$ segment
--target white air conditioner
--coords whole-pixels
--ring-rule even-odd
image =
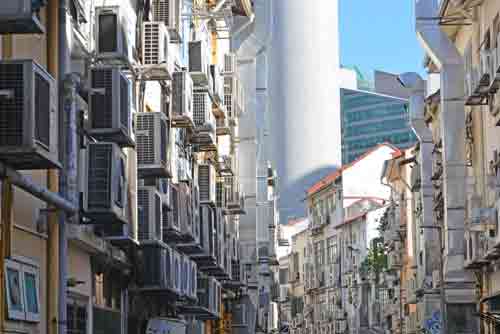
[[[203,92],[195,91],[193,94],[193,118],[196,129],[196,131],[202,131],[215,132],[216,125],[214,116],[212,112],[212,102],[210,96],[208,92]]]
[[[171,158],[172,154],[170,148],[170,131],[165,114],[161,112],[143,112],[135,114],[135,127],[137,155],[138,173],[139,177],[172,177],[172,163]]]
[[[195,85],[198,86],[209,86],[210,70],[209,65],[210,55],[205,41],[201,40],[189,42],[189,71]]]
[[[142,39],[143,43],[142,52],[142,62],[146,67],[142,73],[144,77],[150,80],[170,80],[175,69],[173,59],[170,59],[169,54],[169,45],[170,41],[168,32],[163,22],[157,21],[153,22],[143,22],[143,28]]]
[[[128,198],[128,189],[126,173],[126,157],[118,146],[113,143],[90,143],[87,147],[87,156],[86,181],[84,193],[84,210],[87,216],[92,219],[98,224],[128,223],[128,212],[127,208]]]
[[[193,119],[193,83],[189,73],[183,71],[181,72],[174,72],[173,76],[172,103],[172,127],[185,127],[190,128],[194,126]]]
[[[234,306],[233,304],[232,319],[232,326],[235,327],[244,327],[248,326],[246,305],[244,304],[235,304]]]
[[[179,194],[179,190],[178,185],[174,184],[170,184],[170,203],[169,208],[165,208],[168,214],[162,214],[163,222],[163,238],[165,242],[170,241],[175,241],[179,239],[181,231],[180,210]]]
[[[181,37],[181,25],[182,21],[181,12],[181,0],[153,0],[153,19],[156,21],[160,21],[164,23],[168,30],[172,41],[180,41]]]
[[[221,103],[222,105],[224,98],[224,78],[221,74],[221,72],[218,66],[216,65],[210,65],[211,73],[211,75],[213,79],[213,95],[216,103]]]
[[[138,218],[138,236],[139,240],[156,240],[160,241],[163,240],[162,219],[162,196],[155,187],[145,186],[139,186],[137,192]]]
[[[133,147],[135,144],[132,136],[131,121],[132,105],[133,101],[132,96],[132,85],[129,79],[122,73],[118,67],[103,66],[92,68],[90,72],[90,82],[91,88],[89,96],[89,121],[90,125],[89,134],[100,141],[107,141],[114,142],[122,146]]]
[[[40,169],[61,168],[58,159],[58,106],[57,85],[54,79],[40,66],[32,60],[1,60],[0,65],[0,160],[16,169]]]
[[[232,75],[236,73],[236,55],[233,53],[228,53],[224,55],[224,66],[222,74],[225,75]]]
[[[41,7],[45,4],[45,0],[9,0],[0,2],[0,34],[43,34],[45,31],[44,26],[41,24],[39,16]]]
[[[135,34],[130,34],[132,22],[128,16],[131,13],[125,13],[124,7],[118,6],[95,7],[95,41],[96,55],[98,59],[102,59],[112,63],[128,65],[133,62],[133,42],[128,38],[135,38]]]
[[[216,205],[216,172],[214,166],[206,163],[198,165],[198,184],[200,192],[200,203],[205,204]]]

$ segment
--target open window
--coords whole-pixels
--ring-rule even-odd
[[[5,265],[5,279],[8,314],[9,319],[16,320],[20,320],[32,322],[39,322],[40,320],[39,276],[39,268],[35,265],[12,260],[6,260]]]

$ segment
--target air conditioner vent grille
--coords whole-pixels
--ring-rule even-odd
[[[154,126],[154,116],[147,113],[140,113],[136,119],[136,123],[137,135],[136,139],[137,141],[137,156],[138,164],[154,164],[154,140],[153,136]]]
[[[200,165],[199,168],[198,174],[200,194],[200,200],[202,201],[206,201],[210,199],[210,167],[207,165]]]
[[[51,110],[50,101],[50,84],[39,73],[35,73],[35,112],[36,122],[35,131],[36,139],[40,142],[44,144],[47,148],[50,147],[50,114]]]
[[[88,205],[89,209],[109,208],[111,205],[111,174],[110,176],[111,169],[112,147],[111,145],[91,145],[89,148],[90,154],[88,184]]]
[[[94,94],[91,99],[92,117],[92,127],[97,129],[106,128],[112,128],[112,115],[113,109],[112,86],[113,78],[112,69],[94,69],[92,73],[92,87],[96,89],[103,89],[105,90],[104,94]]]
[[[144,27],[144,44],[145,42],[144,49],[144,57],[143,61],[145,65],[158,64],[163,60],[160,57],[160,53],[159,38],[160,32],[158,24],[146,24]]]
[[[209,113],[208,115],[209,110],[207,110],[207,101],[209,97],[208,93],[194,93],[193,96],[193,116],[194,122],[196,126],[203,126],[208,120],[210,116]]]
[[[165,121],[161,121],[160,124],[160,141],[161,139],[160,146],[160,158],[162,163],[166,165],[168,158],[167,153],[168,147],[167,149],[168,143],[169,134],[168,132],[169,130],[167,125]]]
[[[139,226],[138,233],[139,240],[143,240],[148,239],[150,233],[149,228],[149,218],[150,214],[149,210],[150,206],[148,192],[146,189],[138,189],[137,199],[139,208],[138,213]]]
[[[124,76],[120,76],[120,111],[121,115],[120,120],[121,125],[126,132],[128,132],[130,119],[130,92],[130,82]]]
[[[23,142],[23,122],[24,98],[24,89],[23,64],[0,64],[0,89],[5,90],[14,90],[13,99],[0,99],[0,146],[20,146]]]
[[[117,41],[116,37],[118,32],[118,19],[116,14],[112,13],[113,14],[103,14],[99,15],[99,34],[98,39],[99,53],[105,53],[116,52],[118,49]]]
[[[154,220],[155,226],[155,237],[158,241],[162,239],[162,210],[161,199],[159,195],[155,193],[155,222]]]
[[[156,0],[154,4],[154,17],[155,21],[160,21],[164,22],[165,25],[169,26],[169,18],[171,15],[171,1],[173,0]]]

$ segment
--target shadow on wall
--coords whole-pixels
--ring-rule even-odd
[[[279,198],[280,223],[287,224],[290,219],[298,218],[306,216],[306,206],[307,204],[305,200],[306,194],[306,190],[319,181],[328,175],[338,170],[339,166],[332,166],[330,167],[325,167],[314,170],[293,183],[286,185],[280,184],[279,192],[280,200]]]

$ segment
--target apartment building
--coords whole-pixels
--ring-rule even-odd
[[[235,36],[244,26],[252,34],[257,30],[254,21],[258,6],[246,0],[228,2],[165,0],[140,1],[102,0],[32,1],[14,0],[0,4],[1,57],[0,62],[0,142],[2,249],[0,259],[1,277],[0,330],[8,332],[65,333],[137,333],[172,328],[180,333],[243,333],[268,332],[268,326],[255,324],[257,308],[269,309],[269,300],[252,301],[247,277],[244,271],[241,240],[250,240],[241,223],[257,225],[257,219],[244,221],[248,186],[242,182],[240,162],[248,152],[243,149],[239,129],[249,122],[244,116],[256,108],[245,97],[245,89],[252,86],[239,66],[240,49],[231,46],[233,39],[243,43],[248,34]],[[260,244],[274,248],[272,210],[261,224],[270,230],[260,238]],[[269,291],[268,280],[261,282],[262,290]],[[257,156],[248,155],[247,161],[257,161]],[[263,180],[271,186],[274,178],[268,177]]]

